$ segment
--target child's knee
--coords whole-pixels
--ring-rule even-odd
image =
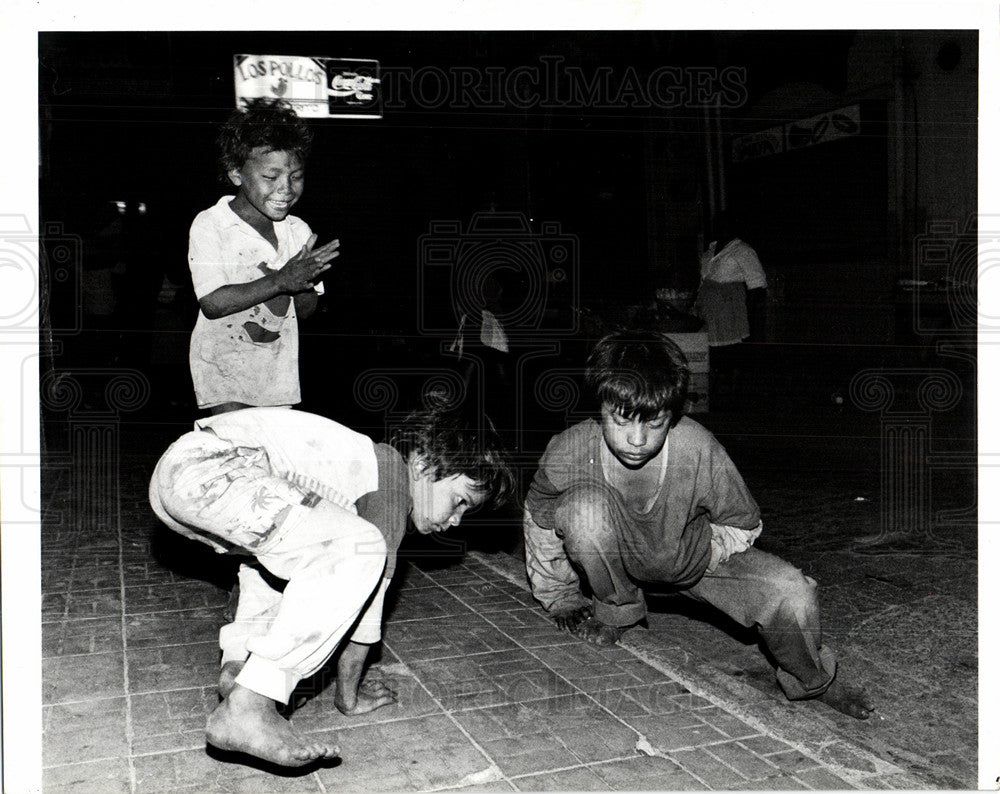
[[[556,533],[562,537],[569,553],[578,548],[602,547],[615,542],[615,512],[612,497],[606,489],[596,485],[585,485],[572,488],[561,496],[555,512]]]
[[[612,511],[611,496],[607,489],[595,484],[572,487],[559,497],[556,507],[555,516],[557,529],[569,528],[603,526],[609,523]]]
[[[801,571],[790,565],[772,579],[773,591],[773,599],[776,605],[783,605],[796,611],[814,609],[817,599],[818,584],[815,579],[806,575]]]

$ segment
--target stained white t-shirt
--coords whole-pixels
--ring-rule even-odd
[[[198,407],[207,408],[227,402],[238,402],[254,406],[292,405],[300,402],[297,317],[292,296],[280,296],[265,303],[213,320],[200,311],[191,338],[189,361]],[[273,224],[278,243],[277,250],[229,207],[235,196],[225,195],[213,206],[197,215],[190,228],[188,259],[195,293],[199,300],[222,286],[252,282],[264,276],[261,264],[270,270],[278,270],[301,249],[311,235],[310,226],[293,215]],[[316,292],[322,294],[322,285],[317,285]],[[286,302],[283,312],[279,305]]]

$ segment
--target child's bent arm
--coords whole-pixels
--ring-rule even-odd
[[[335,704],[340,711],[346,715],[353,715],[367,713],[381,707],[396,702],[396,693],[381,681],[361,682],[370,645],[349,641],[343,645],[337,664],[337,677],[335,699]]]
[[[241,284],[231,284],[222,286],[200,299],[201,310],[208,319],[218,319],[250,308],[284,293],[275,280],[278,271],[253,281]]]
[[[229,284],[218,288],[200,299],[201,310],[210,319],[218,319],[252,307],[279,295],[294,295],[313,290],[317,279],[320,274],[330,268],[330,261],[338,256],[339,241],[334,241],[318,249],[312,249],[316,236],[312,235],[302,249],[279,270],[267,273],[257,280],[241,284]]]
[[[524,533],[526,569],[533,596],[548,612],[589,605],[580,590],[579,577],[568,560],[562,540],[553,531],[540,527],[533,519],[526,507],[524,513]]]

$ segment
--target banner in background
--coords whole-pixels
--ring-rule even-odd
[[[824,113],[802,120],[739,136],[732,140],[732,163],[737,163],[799,149],[842,138],[859,134],[861,129],[861,116],[860,105],[856,104]]]

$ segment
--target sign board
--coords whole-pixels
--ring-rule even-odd
[[[732,143],[732,162],[736,163],[780,153],[784,151],[784,129],[780,127],[775,127],[765,130],[740,136],[734,139]]]
[[[860,105],[855,104],[798,121],[739,136],[732,140],[732,163],[737,163],[799,149],[845,137],[859,134],[861,129]]]
[[[382,98],[379,62],[374,60],[305,57],[299,56],[260,55],[234,55],[234,77],[236,106],[242,107],[245,100],[260,98],[282,99],[289,103],[299,116],[317,118],[382,118]]]
[[[859,134],[860,130],[860,105],[854,105],[820,114],[804,120],[790,123],[785,125],[786,150],[789,151]]]

